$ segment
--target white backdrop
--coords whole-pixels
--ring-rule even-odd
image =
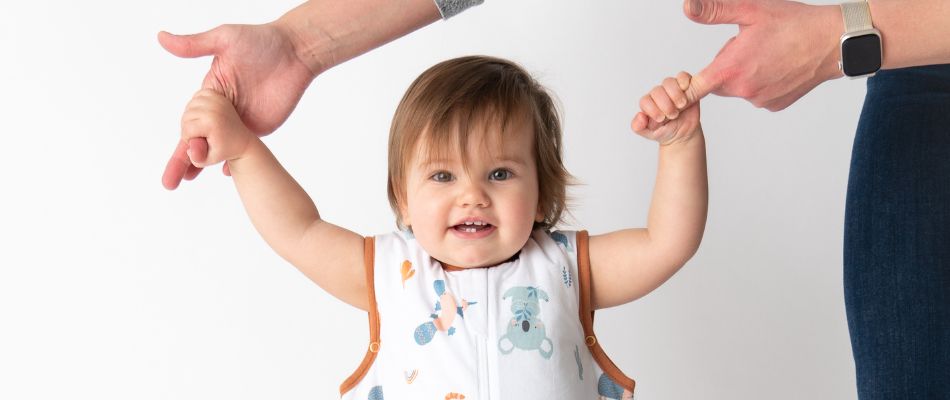
[[[0,2],[0,155],[0,399],[324,399],[336,397],[338,384],[360,363],[367,342],[366,316],[326,294],[272,252],[255,233],[230,182],[215,167],[172,193],[161,188],[160,175],[178,137],[179,115],[209,66],[211,59],[179,60],[158,46],[156,32],[194,33],[222,23],[262,23],[295,6],[295,1],[205,0]],[[769,113],[738,99],[710,97],[701,105],[709,158],[710,211],[705,240],[695,258],[667,284],[638,302],[598,312],[597,329],[606,351],[637,382],[639,399],[852,399],[856,397],[841,283],[843,211],[851,143],[864,92],[864,81],[837,80],[823,85],[782,113]],[[387,133],[392,112],[406,87],[422,70],[443,59],[468,54],[492,54],[517,60],[555,92],[563,105],[567,167],[585,184],[574,189],[576,226],[597,233],[645,224],[658,146],[631,133],[628,127],[639,97],[664,77],[682,70],[698,72],[736,31],[734,26],[707,27],[688,22],[678,1],[490,1],[447,22],[439,22],[319,76],[287,123],[265,141],[315,200],[324,218],[365,235],[383,232],[395,227],[385,195]]]

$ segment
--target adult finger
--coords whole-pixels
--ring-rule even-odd
[[[757,4],[752,0],[684,0],[684,14],[691,20],[698,23],[707,24],[732,24],[745,25],[754,20],[753,14],[757,11]]]
[[[214,54],[218,48],[218,37],[219,27],[202,33],[188,35],[176,35],[163,31],[158,33],[158,39],[163,48],[178,57],[191,58],[210,55]]]
[[[186,153],[188,146],[184,141],[180,141],[168,162],[162,177],[162,183],[165,188],[169,190],[173,190],[177,188],[188,170],[192,164]]]
[[[188,180],[189,181],[193,180],[199,175],[202,170],[202,168],[197,167],[192,164],[188,168],[184,176],[184,180]]]
[[[689,81],[689,87],[685,89],[687,100],[690,105],[700,100],[709,94],[719,89],[722,85],[724,80],[723,75],[718,64],[718,59],[714,59],[712,63],[695,75]]]

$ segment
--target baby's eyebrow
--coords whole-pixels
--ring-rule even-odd
[[[512,156],[502,156],[504,157],[496,158],[495,161],[504,162],[508,162],[516,164],[523,166],[527,165],[527,163],[522,157]]]
[[[510,163],[519,165],[520,166],[527,166],[528,162],[522,157],[511,155],[504,155],[501,157],[493,158],[492,162]],[[423,169],[427,169],[436,166],[447,166],[457,161],[454,159],[430,159],[432,160],[424,161],[418,165]]]
[[[429,168],[433,166],[445,166],[450,164],[454,161],[453,160],[443,159],[430,159],[432,160],[424,161],[419,165],[423,168]]]

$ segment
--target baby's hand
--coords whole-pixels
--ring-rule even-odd
[[[699,121],[699,101],[689,98],[688,92],[692,76],[685,72],[680,72],[675,78],[668,77],[640,100],[641,111],[637,113],[631,124],[632,129],[641,136],[658,142],[663,145],[687,141],[701,132]]]
[[[222,162],[240,158],[244,153],[252,139],[257,138],[242,122],[234,106],[226,97],[211,89],[204,89],[197,92],[188,104],[182,117],[181,126],[182,140],[189,144],[188,157],[197,168],[202,168]],[[200,160],[195,159],[197,155],[206,153],[191,146],[205,146],[199,138],[203,138],[208,142],[207,157]]]

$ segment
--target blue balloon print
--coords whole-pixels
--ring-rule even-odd
[[[371,390],[369,394],[368,400],[384,400],[382,388],[381,386],[374,386]]]
[[[633,394],[628,390],[620,386],[611,379],[604,373],[602,373],[598,381],[598,394],[608,399],[617,400],[628,400],[633,399]]]

